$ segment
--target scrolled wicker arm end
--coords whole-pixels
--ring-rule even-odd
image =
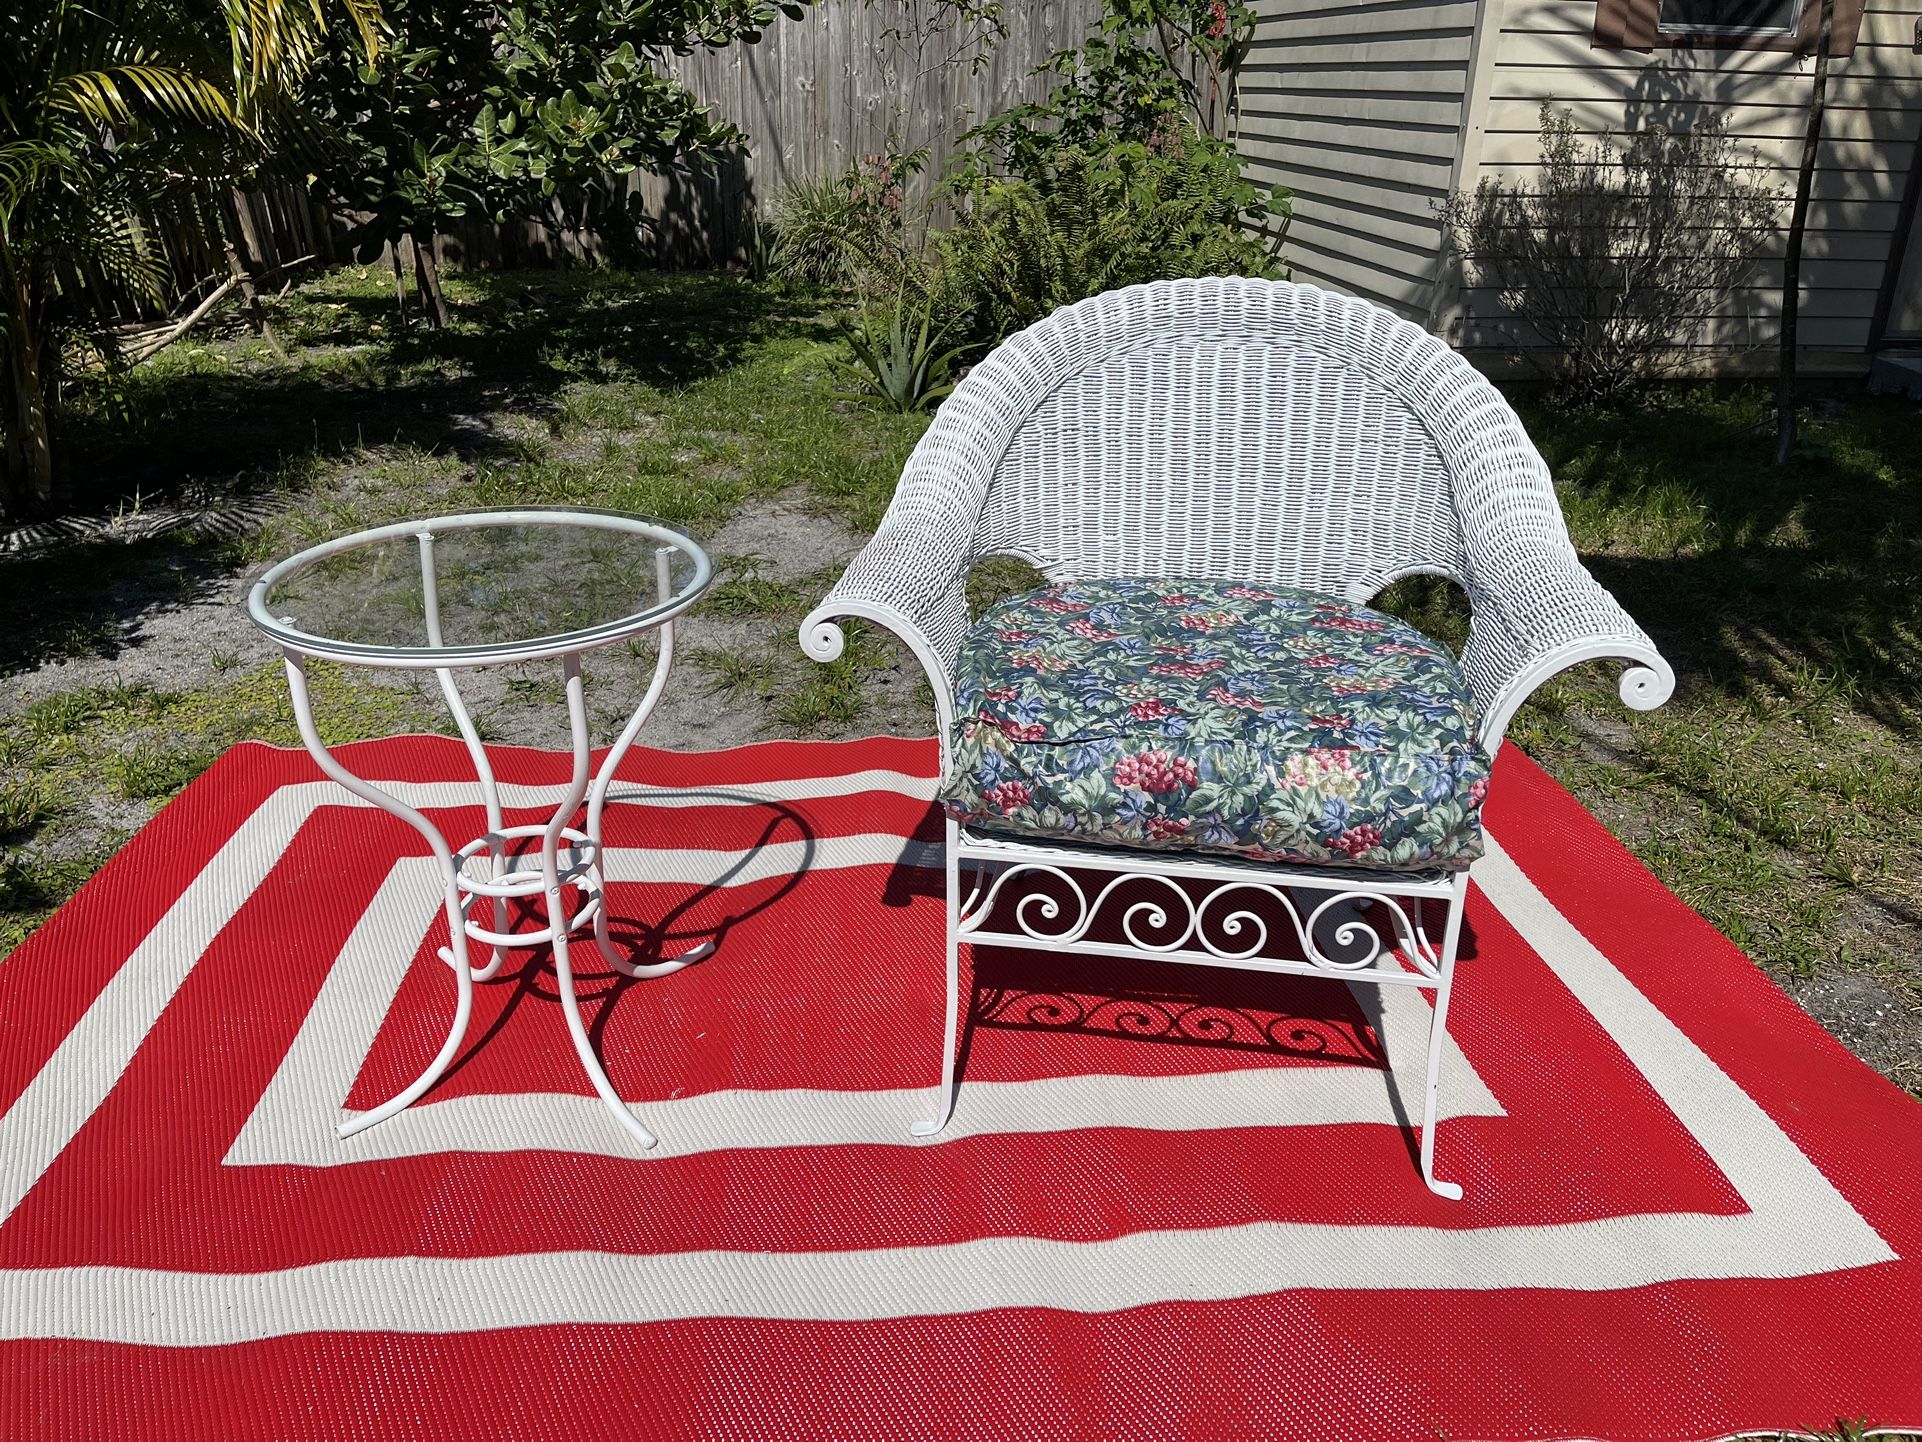
[[[852,619],[870,622],[892,633],[922,667],[933,693],[944,775],[954,711],[953,666],[968,624],[965,594],[966,562],[959,554],[946,566],[929,552],[940,548],[910,543],[910,534],[884,525],[882,532],[855,558],[839,582],[801,624],[798,639],[804,653],[824,665],[841,657],[847,645],[843,622]]]
[[[1530,567],[1507,571],[1493,587],[1486,572],[1476,578],[1482,594],[1474,596],[1475,618],[1461,662],[1482,712],[1481,743],[1492,753],[1521,705],[1547,680],[1572,667],[1592,660],[1614,660],[1626,663],[1617,688],[1621,701],[1632,710],[1652,711],[1671,699],[1676,683],[1674,671],[1652,642],[1606,589],[1593,579],[1571,551],[1538,553]]]

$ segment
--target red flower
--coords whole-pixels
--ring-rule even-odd
[[[1225,0],[1213,0],[1211,19],[1206,31],[1208,38],[1218,39],[1225,35],[1229,23]]]
[[[1334,667],[1343,664],[1345,658],[1325,652],[1304,658],[1302,664],[1309,667],[1320,668]]]
[[[1364,824],[1347,829],[1334,840],[1333,848],[1343,852],[1352,859],[1379,846],[1381,842],[1381,834],[1375,826]]]
[[[1003,629],[997,630],[996,635],[1005,642],[1020,642],[1033,639],[1035,632],[1021,629]]]
[[[1195,763],[1184,757],[1178,757],[1160,749],[1152,749],[1137,754],[1123,757],[1114,765],[1113,778],[1118,786],[1137,785],[1151,794],[1163,794],[1174,790],[1181,785],[1194,785],[1199,778]]]
[[[1046,728],[1039,724],[1022,724],[1005,720],[996,720],[994,724],[1011,740],[1023,742],[1040,741],[1046,739],[1047,733]]]
[[[1225,666],[1225,661],[1217,659],[1206,662],[1168,662],[1160,663],[1150,668],[1151,674],[1180,676],[1190,678],[1200,677]]]
[[[1150,697],[1137,702],[1129,708],[1131,716],[1140,721],[1152,722],[1174,713],[1175,709],[1158,697]]]
[[[1085,606],[1052,597],[1042,599],[1036,603],[1038,608],[1059,614],[1078,614],[1087,609]]]
[[[1092,641],[1103,641],[1114,639],[1114,633],[1104,631],[1087,620],[1081,619],[1069,623],[1067,629],[1073,634]]]
[[[1182,594],[1176,593],[1158,597],[1163,604],[1169,606],[1181,606],[1193,604],[1192,598]]]
[[[1275,594],[1270,592],[1246,586],[1236,586],[1226,590],[1225,595],[1239,599],[1256,600],[1276,599]]]
[[[1042,672],[1056,672],[1068,669],[1069,664],[1066,660],[1038,651],[1013,651],[1009,653],[1009,662],[1015,666]]]
[[[984,694],[988,700],[997,701],[1005,701],[1015,699],[1019,693],[1019,687],[1007,686],[1009,687],[991,687],[986,689]]]
[[[1488,789],[1488,778],[1484,777],[1476,780],[1469,789],[1469,801],[1471,807],[1479,807],[1484,800]]]
[[[1145,833],[1148,840],[1171,839],[1186,834],[1188,824],[1186,820],[1152,817],[1146,821]]]
[[[1017,781],[1007,781],[997,785],[985,792],[985,798],[1004,816],[1029,803],[1031,794],[1027,785]]]
[[[1207,693],[1208,697],[1223,705],[1259,711],[1263,710],[1263,705],[1259,700],[1252,697],[1242,697],[1229,692],[1225,687],[1217,686]]]
[[[1345,615],[1332,615],[1324,613],[1316,618],[1314,624],[1324,628],[1341,630],[1351,632],[1379,632],[1387,629],[1387,623],[1367,620]]]
[[[1346,716],[1338,714],[1311,714],[1308,719],[1314,725],[1332,729],[1348,729],[1352,724]]]

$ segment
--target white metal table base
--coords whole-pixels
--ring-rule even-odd
[[[568,1030],[581,1063],[602,1102],[644,1149],[658,1141],[614,1089],[588,1035],[575,990],[570,948],[572,934],[591,924],[600,955],[615,972],[631,978],[652,978],[676,971],[712,952],[711,941],[660,962],[640,964],[620,956],[609,932],[603,861],[603,813],[616,772],[659,700],[674,658],[672,619],[658,625],[659,650],[650,684],[598,771],[592,771],[580,651],[562,654],[573,761],[568,788],[546,824],[506,826],[492,766],[449,667],[434,668],[442,693],[472,759],[486,810],[488,830],[456,850],[424,813],[345,769],[318,735],[308,687],[305,655],[282,648],[299,735],[323,771],[345,789],[406,822],[422,835],[440,866],[450,945],[439,950],[457,980],[454,1015],[444,1044],[415,1081],[387,1101],[338,1125],[343,1139],[365,1130],[409,1107],[435,1085],[458,1054],[471,1020],[475,984],[498,975],[508,951],[551,945],[558,990]],[[418,533],[428,641],[439,647],[441,638],[432,531]],[[507,931],[509,903],[516,900],[542,905],[547,924],[531,931]],[[655,553],[660,593],[668,595],[670,552],[664,547]],[[511,843],[539,838],[538,868],[533,854],[511,855]],[[492,902],[484,923],[472,915],[483,898]],[[484,963],[471,961],[475,942],[487,950]],[[583,826],[570,825],[585,802]]]

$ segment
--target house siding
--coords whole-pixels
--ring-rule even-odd
[[[1436,207],[1449,193],[1459,161],[1481,7],[1473,0],[1410,4],[1408,0],[1258,0],[1256,33],[1241,75],[1236,143],[1251,179],[1292,189],[1295,203],[1286,252],[1293,276],[1375,300],[1417,320],[1428,320],[1434,309],[1441,229]]]
[[[1652,123],[1688,129],[1710,112],[1724,115],[1730,132],[1759,166],[1758,177],[1782,190],[1782,231],[1772,238],[1747,281],[1727,303],[1705,317],[1699,344],[1738,353],[1779,343],[1783,252],[1811,85],[1812,61],[1779,52],[1660,49],[1647,53],[1594,48],[1594,0],[1490,0],[1502,8],[1487,88],[1473,108],[1484,137],[1476,164],[1464,172],[1465,186],[1484,178],[1525,181],[1539,168],[1538,113],[1544,99],[1569,108],[1584,132],[1625,137]],[[1827,110],[1812,192],[1803,265],[1800,334],[1803,347],[1841,359],[1864,356],[1922,120],[1922,57],[1913,52],[1922,0],[1868,0],[1854,54],[1832,60]],[[1439,321],[1451,339],[1468,348],[1511,347],[1529,340],[1488,289],[1465,287],[1445,298]]]

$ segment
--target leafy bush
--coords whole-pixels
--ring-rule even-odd
[[[925,165],[925,151],[906,156],[868,155],[838,175],[792,183],[774,201],[769,219],[774,269],[782,277],[803,283],[847,288],[866,298],[896,291],[915,262],[908,237],[905,183]]]
[[[955,227],[936,241],[930,301],[951,332],[968,343],[991,344],[1062,306],[1128,284],[1180,276],[1277,274],[1278,238],[1260,239],[1243,226],[1250,208],[1270,213],[1258,190],[1241,177],[1238,160],[1227,148],[1191,137],[1190,143],[1160,146],[1126,143],[1102,150],[1059,150],[1048,168],[1025,178],[979,177],[962,196],[963,215]]]
[[[1000,112],[971,133],[973,148],[960,163],[970,178],[986,168],[1034,181],[1051,172],[1060,151],[1096,151],[1122,143],[1161,147],[1181,136],[1224,144],[1231,138],[1240,68],[1247,56],[1258,17],[1250,5],[1222,0],[1107,0],[1103,15],[1079,47],[1057,52],[1031,73],[1055,78],[1045,99]]]
[[[1546,344],[1522,350],[1565,399],[1581,403],[1608,403],[1676,368],[1705,325],[1752,269],[1763,245],[1778,227],[1779,190],[1759,180],[1757,163],[1742,156],[1720,117],[1711,115],[1689,132],[1654,126],[1635,135],[1619,155],[1609,135],[1584,143],[1569,111],[1544,103],[1541,113],[1542,166],[1537,180],[1518,184],[1485,179],[1473,193],[1457,193],[1443,209],[1451,239],[1476,281],[1495,287],[1504,304]]]
[[[1177,276],[1282,274],[1277,255],[1289,212],[1288,192],[1259,186],[1245,178],[1231,139],[1237,76],[1254,32],[1255,14],[1249,6],[1224,0],[1108,0],[1102,18],[1079,47],[1056,53],[1034,73],[1053,77],[1044,99],[1002,112],[975,129],[949,178],[961,220],[935,244],[930,296],[955,336],[971,344],[990,344],[1061,306],[1127,284]]]

